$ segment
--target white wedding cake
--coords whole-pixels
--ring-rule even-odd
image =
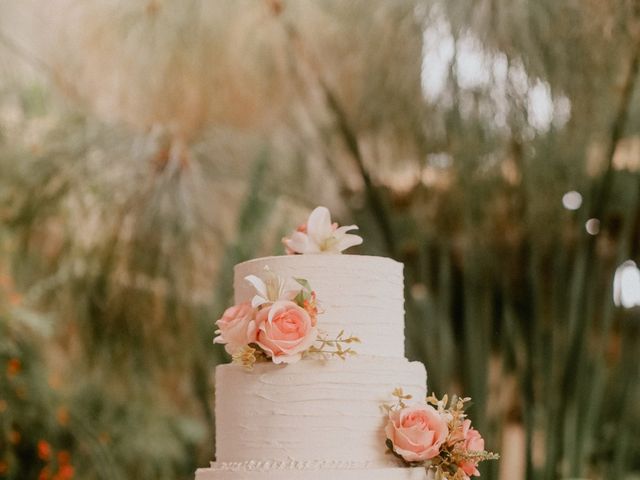
[[[337,254],[312,254],[260,258],[235,266],[235,299],[237,304],[251,300],[254,291],[244,277],[260,274],[267,267],[280,277],[299,277],[307,279],[321,300],[321,326],[332,337],[342,330],[357,334],[361,341],[357,348],[358,355],[342,360],[303,359],[297,363],[286,365],[259,362],[250,372],[235,363],[216,367],[216,444],[217,460],[207,469],[198,469],[196,480],[285,479],[425,479],[425,468],[407,468],[399,465],[396,458],[386,453],[383,415],[380,408],[397,386],[402,385],[406,393],[418,398],[426,398],[426,371],[421,363],[408,361],[404,356],[404,334],[403,265],[388,258]]]
[[[389,258],[333,253],[311,253],[260,258],[236,265],[234,273],[235,302],[239,305],[255,304],[256,285],[249,281],[267,271],[281,278],[306,279],[318,301],[318,329],[329,338],[338,338],[345,333],[358,337],[357,354],[340,359],[309,355],[288,363],[258,362],[249,370],[238,364],[219,365],[215,372],[216,460],[209,467],[197,470],[195,480],[276,480],[355,479],[425,480],[425,468],[405,466],[385,449],[385,415],[380,406],[389,400],[390,394],[398,385],[415,398],[426,398],[426,372],[422,363],[408,361],[404,355],[404,300],[403,265]]]

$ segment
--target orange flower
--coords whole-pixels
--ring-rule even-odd
[[[62,450],[58,452],[57,456],[58,462],[61,466],[68,465],[70,464],[70,457],[71,459],[69,452],[65,450]]]
[[[71,480],[74,476],[75,471],[73,466],[71,465],[62,465],[54,477],[53,480]]]
[[[49,480],[51,476],[50,477],[50,472],[49,467],[45,466],[40,472],[38,478],[38,480]]]
[[[8,470],[8,463],[4,461],[0,460],[0,475],[4,475]]]
[[[21,361],[17,358],[12,358],[8,361],[7,366],[7,376],[12,377],[16,375],[22,370],[22,366]]]
[[[39,440],[37,447],[38,452],[38,456],[40,459],[45,461],[50,459],[51,455],[51,447],[49,443],[44,440]]]

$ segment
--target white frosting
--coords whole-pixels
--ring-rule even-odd
[[[424,468],[406,468],[395,466],[384,466],[368,463],[327,461],[321,462],[299,462],[295,461],[281,462],[267,461],[259,462],[252,461],[239,463],[212,463],[210,468],[196,470],[196,480],[241,480],[245,479],[268,480],[324,480],[328,479],[351,480],[369,479],[374,480],[427,480]]]
[[[404,301],[402,264],[388,258],[362,255],[318,254],[266,257],[252,260],[236,265],[234,279],[235,299],[236,303],[250,300],[255,294],[254,288],[243,278],[251,274],[260,276],[266,266],[275,273],[286,278],[306,278],[316,292],[322,314],[318,318],[318,327],[332,336],[344,329],[345,334],[358,336],[362,342],[353,346],[360,354],[404,358]]]
[[[384,463],[394,459],[386,454],[384,428],[385,418],[380,405],[392,402],[391,392],[398,386],[418,400],[426,396],[426,373],[423,364],[404,359],[356,356],[344,361],[305,360],[286,366],[269,363],[256,364],[253,371],[249,372],[236,365],[221,365],[216,368],[216,449],[218,462],[247,462],[252,460],[305,461],[321,460]]]

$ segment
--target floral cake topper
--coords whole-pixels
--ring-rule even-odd
[[[307,280],[298,278],[294,279],[285,279],[266,268],[262,277],[251,275],[244,278],[255,288],[255,294],[251,301],[238,304],[227,309],[216,323],[218,327],[214,343],[224,344],[226,351],[232,356],[233,361],[250,370],[257,361],[271,361],[276,364],[297,362],[304,356],[316,354],[324,358],[335,357],[344,359],[356,353],[349,345],[360,342],[357,337],[345,335],[342,330],[335,338],[330,338],[319,330],[318,323],[319,308],[315,293]]]
[[[385,432],[387,448],[408,466],[423,466],[435,480],[470,480],[470,476],[481,476],[477,466],[481,461],[498,459],[499,455],[485,450],[484,440],[478,431],[473,428],[465,412],[465,405],[470,399],[453,396],[450,402],[446,394],[441,400],[432,395],[423,403],[408,404],[404,401],[411,400],[411,395],[407,395],[398,387],[393,393],[397,403],[390,405],[382,405],[388,416]]]
[[[308,218],[307,222],[301,225],[289,236],[282,239],[288,254],[340,253],[348,248],[361,244],[364,240],[359,236],[354,234],[346,233],[359,228],[355,225],[345,226],[339,227],[337,223],[332,223],[330,212],[326,207],[318,206],[311,213]]]

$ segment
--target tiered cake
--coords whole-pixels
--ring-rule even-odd
[[[320,302],[319,328],[331,335],[344,331],[359,337],[358,354],[345,360],[335,359],[328,360],[306,357],[295,363],[280,365],[271,362],[257,363],[250,372],[236,364],[218,366],[216,370],[216,460],[210,467],[196,471],[196,480],[229,480],[252,479],[260,480],[371,479],[426,479],[425,469],[405,467],[385,449],[384,415],[380,406],[389,400],[391,391],[400,386],[415,398],[426,397],[426,371],[421,363],[408,361],[404,356],[404,310],[403,265],[388,258],[325,253],[319,254],[276,256],[252,260],[235,266],[235,303],[250,302],[255,292],[245,278],[250,275],[259,275],[266,268],[282,277],[304,278],[312,285]]]

